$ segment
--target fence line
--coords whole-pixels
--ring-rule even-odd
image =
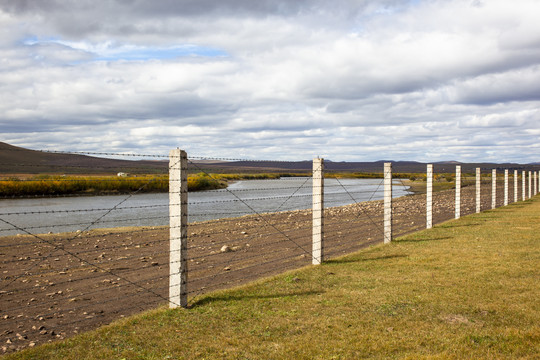
[[[87,208],[0,210],[1,233],[9,236],[0,237],[0,264],[3,274],[0,290],[0,307],[5,315],[0,321],[0,331],[6,352],[74,334],[109,322],[116,318],[165,303],[172,307],[187,307],[195,305],[200,294],[246,282],[255,278],[310,264],[321,264],[326,260],[376,243],[391,242],[394,237],[460,216],[487,209],[489,205],[489,184],[482,180],[481,169],[476,169],[475,187],[467,187],[467,176],[456,166],[456,189],[433,193],[434,174],[432,163],[426,166],[426,195],[392,198],[393,192],[403,187],[403,183],[392,177],[392,163],[385,163],[382,180],[373,180],[373,187],[368,190],[359,189],[340,178],[324,180],[332,171],[324,170],[324,159],[313,159],[312,175],[289,183],[270,188],[263,183],[252,190],[231,187],[210,192],[223,198],[187,198],[187,169],[199,171],[211,179],[213,175],[192,160],[212,159],[191,157],[181,150],[173,150],[169,155],[168,175],[169,203],[131,203],[135,196],[168,174],[162,173],[145,179],[138,189],[118,197],[111,206],[92,205]],[[495,168],[491,174],[491,207],[507,204],[510,185],[507,169],[503,180],[497,178]],[[529,172],[529,197],[537,194],[539,177],[536,172]],[[189,221],[188,216],[207,214],[227,219],[198,222]],[[137,228],[99,229],[105,225],[126,224],[139,221]],[[161,155],[92,153],[96,155],[167,158]],[[29,223],[30,219],[51,216],[50,226]],[[47,230],[60,231],[69,226],[79,228],[79,232],[38,234]],[[513,187],[515,202],[518,194],[518,173],[515,169]],[[526,195],[526,172],[522,171],[522,200]],[[23,341],[9,332],[15,328],[26,337]],[[68,179],[42,179],[46,181],[68,182]],[[161,225],[145,225],[155,220],[162,221]],[[122,212],[134,213],[117,220]],[[80,220],[72,220],[75,214],[85,216]],[[333,192],[342,194],[342,198],[332,197]],[[24,235],[8,235],[13,230]],[[74,169],[82,167],[72,163]]]

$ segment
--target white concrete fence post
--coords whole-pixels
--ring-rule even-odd
[[[323,241],[324,219],[324,160],[319,158],[313,159],[312,190],[312,227],[312,264],[317,265],[322,264],[324,257],[324,246]]]
[[[496,178],[497,176],[496,169],[492,169],[492,207],[490,208],[495,209],[496,207],[496,198],[497,182],[496,184],[497,178]]]
[[[514,202],[517,202],[518,200],[518,171],[516,170],[514,170]]]
[[[526,200],[526,171],[522,171],[522,201]]]
[[[433,164],[427,164],[426,185],[426,228],[428,229],[432,228],[433,224],[432,220],[433,208],[433,199],[432,195],[433,191]]]
[[[534,186],[534,190],[533,195],[536,195],[537,193],[537,173],[535,170],[533,178]]]
[[[392,242],[392,163],[384,163],[384,243],[386,244]]]
[[[460,217],[461,201],[461,166],[457,165],[456,168],[455,189],[455,219],[459,219]]]
[[[532,196],[532,171],[529,171],[528,174],[528,198],[530,199]]]
[[[480,213],[481,211],[481,169],[476,167],[476,213]]]
[[[504,206],[507,206],[508,204],[509,190],[509,173],[508,169],[505,169],[504,178]]]
[[[178,149],[170,150],[169,161],[169,225],[170,229],[169,270],[169,308],[175,308],[179,306],[183,307],[187,307],[187,231],[188,210],[187,175],[187,155],[185,151]]]

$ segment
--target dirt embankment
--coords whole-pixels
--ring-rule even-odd
[[[168,227],[153,228],[107,229],[79,233],[0,237],[0,252],[2,279],[0,286],[0,354],[72,336],[110,322],[121,317],[166,304],[169,290],[168,280],[169,242]],[[199,294],[248,282],[254,279],[275,274],[311,263],[311,210],[287,212],[249,216],[190,224],[188,231],[188,253],[189,263],[188,288],[191,307],[198,305]],[[330,259],[382,241],[383,205],[381,200],[325,209],[325,257]],[[398,235],[425,228],[425,198],[422,194],[396,199],[393,206],[394,235]],[[454,190],[434,193],[434,224],[454,218]],[[475,211],[474,187],[462,189],[462,216]],[[482,190],[482,210],[491,208],[491,187]],[[502,205],[502,192],[500,190],[498,206]]]

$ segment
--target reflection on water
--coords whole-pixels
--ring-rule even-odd
[[[147,194],[108,196],[49,198],[35,199],[10,199],[0,200],[0,227],[0,236],[17,234],[59,232],[126,226],[155,226],[168,224],[168,193]],[[311,178],[286,178],[275,180],[257,180],[241,181],[231,184],[227,189],[189,193],[189,204],[188,209],[190,222],[240,216],[248,214],[303,209],[311,208]],[[383,190],[382,179],[325,179],[325,208],[372,200],[379,200],[383,198]],[[402,186],[393,186],[393,197],[407,195],[407,188]],[[397,179],[394,185],[401,185]]]

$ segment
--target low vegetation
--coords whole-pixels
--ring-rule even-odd
[[[8,355],[6,359],[317,359],[537,359],[540,352],[539,261],[540,199],[537,198],[441,224],[433,228],[400,238],[390,244],[368,248],[354,254],[231,290],[211,293],[192,300],[192,308],[170,310],[165,307],[123,320],[97,330],[60,342],[30,349]]]
[[[35,176],[12,176],[0,180],[0,197],[6,198],[8,197],[74,195],[86,194],[91,195],[98,195],[140,192],[168,192],[168,174],[157,175],[106,176],[51,175],[43,174]],[[200,172],[188,175],[188,191],[195,191],[209,190],[226,188],[230,181],[276,179],[288,177],[300,177],[311,176],[311,173],[243,173],[237,174]],[[413,193],[425,193],[426,174],[394,173],[393,177],[397,179],[406,179],[405,185],[410,186]],[[364,179],[383,178],[383,173],[337,172],[326,172],[325,178],[347,178]],[[435,174],[434,179],[434,191],[446,190],[455,186],[455,180],[452,174]],[[474,183],[474,176],[464,176],[461,184],[466,185]],[[491,181],[487,178],[482,181]]]
[[[9,178],[0,181],[0,197],[42,196],[75,195],[85,194],[89,195],[112,194],[140,192],[140,193],[155,192],[167,192],[169,184],[168,181],[168,175],[143,175],[126,177],[112,176],[62,176],[40,175],[35,177],[25,178]],[[216,189],[226,187],[226,183],[212,178],[204,174],[197,174],[188,176],[188,190],[193,191]]]
[[[23,179],[15,178],[11,178],[0,181],[0,196],[4,197],[19,196],[44,196],[59,195],[82,194],[117,193],[121,193],[137,191],[152,192],[163,191],[167,189],[168,185],[168,181],[166,176],[147,176],[128,177],[106,176],[62,176],[41,175]]]
[[[0,180],[0,197],[42,196],[71,195],[86,194],[91,195],[139,192],[168,192],[168,174],[157,175],[115,176],[81,176],[47,175],[11,177]],[[282,177],[307,176],[303,173],[281,173],[209,174],[201,172],[188,175],[188,191],[196,191],[220,189],[225,188],[229,181],[265,179],[278,179]]]

